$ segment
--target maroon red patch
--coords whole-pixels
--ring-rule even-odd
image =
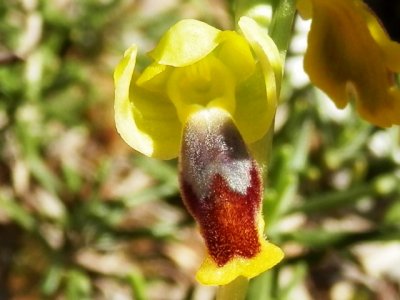
[[[247,194],[243,195],[231,191],[224,180],[219,174],[215,176],[212,185],[212,194],[208,197],[200,201],[193,192],[189,184],[183,180],[182,185],[182,193],[188,208],[199,224],[202,235],[205,240],[209,253],[218,266],[222,266],[236,256],[248,258],[254,257],[260,250],[256,220],[256,215],[260,205],[260,184],[259,175],[254,167],[251,172],[251,185],[248,190]]]

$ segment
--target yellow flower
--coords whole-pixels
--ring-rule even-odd
[[[225,285],[239,276],[253,277],[277,264],[284,256],[280,249],[263,238],[264,222],[261,211],[262,197],[262,179],[260,167],[247,148],[264,138],[272,123],[276,109],[282,70],[280,55],[274,43],[263,30],[250,18],[242,17],[239,22],[241,33],[230,31],[222,31],[196,20],[183,20],[170,28],[150,55],[155,61],[139,75],[134,74],[137,46],[132,46],[126,51],[114,74],[115,86],[115,119],[118,132],[131,147],[148,156],[163,159],[169,159],[179,156],[181,191],[185,205],[198,223],[207,247],[207,255],[197,274],[197,278],[202,284]]]
[[[312,17],[312,23],[308,38],[308,47],[304,60],[304,67],[312,82],[326,93],[335,103],[337,107],[344,108],[350,100],[354,100],[357,109],[361,116],[371,123],[382,127],[386,127],[396,124],[400,124],[400,91],[395,81],[394,73],[400,71],[400,44],[390,40],[387,34],[375,16],[361,0],[298,0],[297,6],[301,15],[305,18]]]

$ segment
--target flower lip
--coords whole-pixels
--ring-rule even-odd
[[[228,114],[218,109],[202,110],[196,114],[188,121],[184,131],[184,139],[180,161],[180,174],[183,197],[188,208],[198,221],[210,253],[218,266],[223,266],[235,256],[250,258],[256,255],[260,250],[260,244],[257,231],[256,216],[261,204],[262,184],[260,173],[255,161],[250,157],[243,140]]]
[[[208,254],[197,276],[200,282],[207,284],[226,284],[238,276],[253,277],[271,267],[281,260],[283,256],[282,251],[277,247],[265,241],[263,237],[264,224],[261,214],[262,192],[262,180],[260,168],[255,160],[251,157],[244,141],[228,113],[220,109],[210,108],[195,113],[187,120],[183,133],[183,139],[180,158],[180,180],[182,197],[187,208],[199,224],[201,233],[206,243]]]

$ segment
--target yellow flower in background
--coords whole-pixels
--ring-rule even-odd
[[[263,238],[264,222],[261,211],[263,186],[260,166],[249,151],[248,147],[265,137],[272,124],[276,109],[282,72],[282,64],[279,52],[267,33],[250,18],[242,17],[239,22],[241,33],[230,31],[222,31],[196,20],[182,20],[167,31],[150,55],[155,61],[139,75],[134,73],[137,47],[133,46],[126,51],[114,74],[115,86],[115,119],[118,132],[131,147],[148,156],[163,159],[169,159],[179,156],[181,192],[184,203],[197,222],[207,247],[207,255],[197,274],[197,278],[201,283],[211,285],[225,285],[239,276],[253,277],[277,264],[284,256],[280,249]]]
[[[400,72],[400,44],[391,40],[375,16],[361,0],[298,0],[297,5],[300,14],[305,18],[312,18],[312,23],[308,38],[308,46],[304,60],[304,67],[312,82],[326,93],[335,103],[337,107],[344,108],[351,99],[355,101],[356,108],[362,117],[373,124],[383,127],[388,127],[394,124],[400,124],[400,90],[395,81],[394,73]]]

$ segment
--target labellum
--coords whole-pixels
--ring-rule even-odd
[[[263,239],[257,219],[260,214],[262,199],[262,180],[260,168],[257,163],[251,156],[239,132],[229,114],[219,109],[206,109],[193,114],[189,117],[184,128],[180,160],[180,177],[181,191],[184,202],[189,211],[197,221],[206,244],[209,255],[218,267],[222,267],[233,259],[250,258],[255,257],[261,250],[260,238]]]

